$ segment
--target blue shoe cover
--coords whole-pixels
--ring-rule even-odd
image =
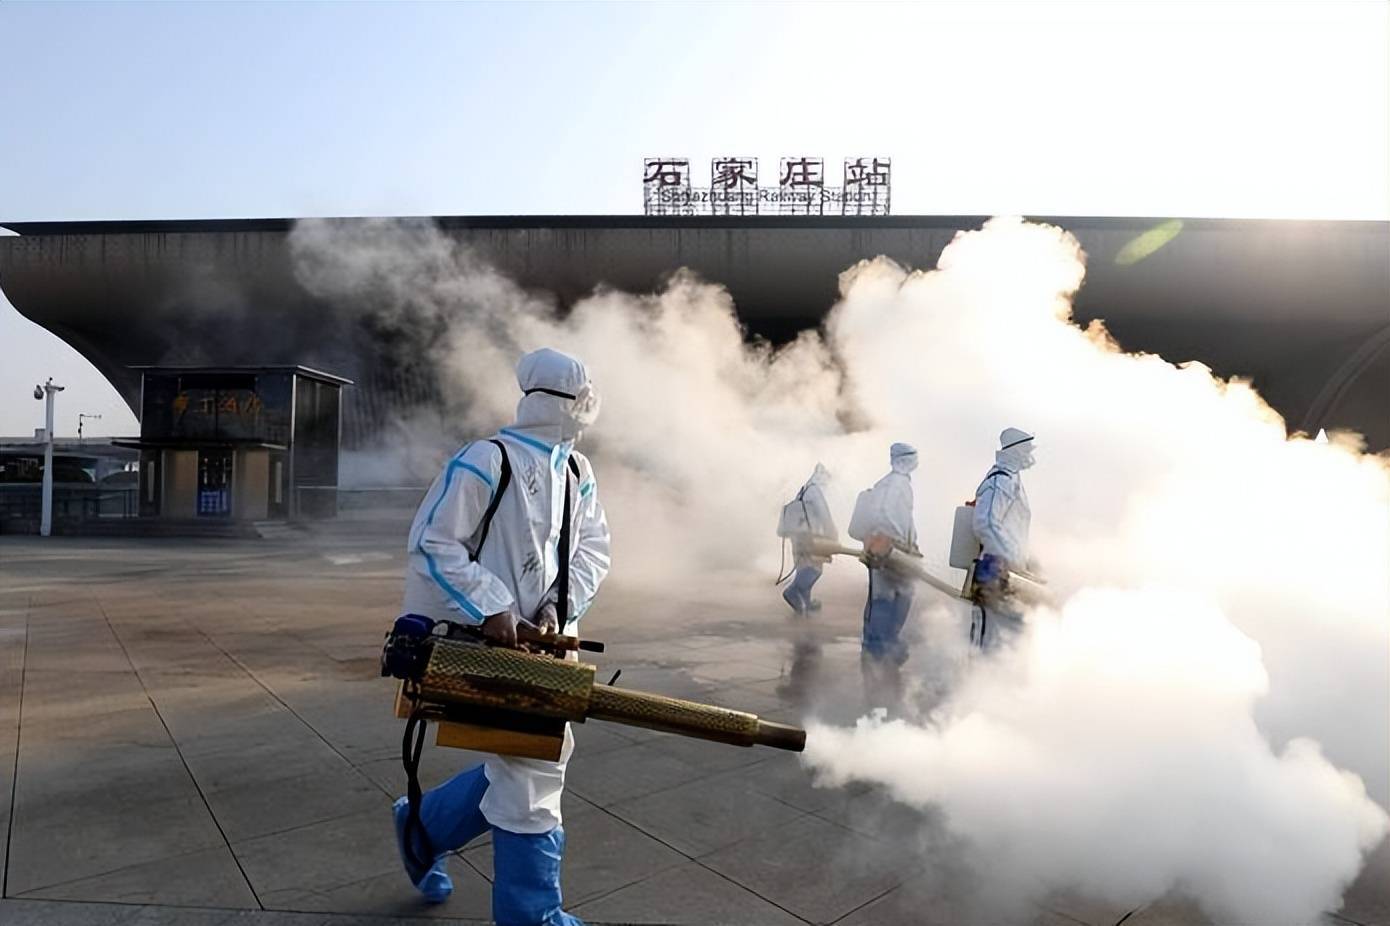
[[[429,869],[422,871],[419,866],[413,863],[406,851],[405,830],[409,809],[408,798],[400,797],[393,806],[393,815],[398,849],[403,866],[411,882],[422,894],[427,903],[436,904],[444,902],[452,892],[452,883],[445,869],[446,855],[438,857]]]
[[[560,869],[565,843],[563,828],[558,826],[549,832],[540,834],[517,834],[493,826],[494,883],[493,888],[493,920],[497,926],[584,926],[583,921],[562,909]]]

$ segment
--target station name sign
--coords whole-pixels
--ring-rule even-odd
[[[711,160],[709,187],[694,187],[689,158],[644,158],[643,187],[644,214],[659,216],[696,215],[738,216],[775,215],[818,215],[877,216],[889,215],[891,199],[891,160],[886,157],[845,158],[841,186],[827,185],[823,158],[814,157],[788,157],[780,159],[777,186],[760,186],[757,157],[718,157]]]

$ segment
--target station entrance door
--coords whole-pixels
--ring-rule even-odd
[[[229,449],[200,449],[198,454],[197,516],[202,517],[223,518],[231,516],[231,494],[233,475],[233,452]]]

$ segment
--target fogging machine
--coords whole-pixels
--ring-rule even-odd
[[[493,645],[477,627],[412,614],[399,617],[386,637],[381,660],[381,674],[402,680],[396,698],[396,715],[408,720],[406,738],[422,741],[425,721],[437,722],[437,745],[554,761],[560,756],[566,722],[581,723],[594,719],[745,747],[757,745],[802,752],[806,733],[799,727],[766,721],[751,713],[595,682],[595,666],[568,657],[578,652],[604,652],[602,643],[518,627],[518,648]]]

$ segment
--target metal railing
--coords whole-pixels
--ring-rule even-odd
[[[138,491],[136,487],[109,488],[98,485],[67,485],[59,484],[54,486],[52,515],[55,523],[71,524],[139,517]],[[0,532],[30,533],[29,524],[37,525],[42,515],[42,486],[37,483],[2,483],[0,487]]]

